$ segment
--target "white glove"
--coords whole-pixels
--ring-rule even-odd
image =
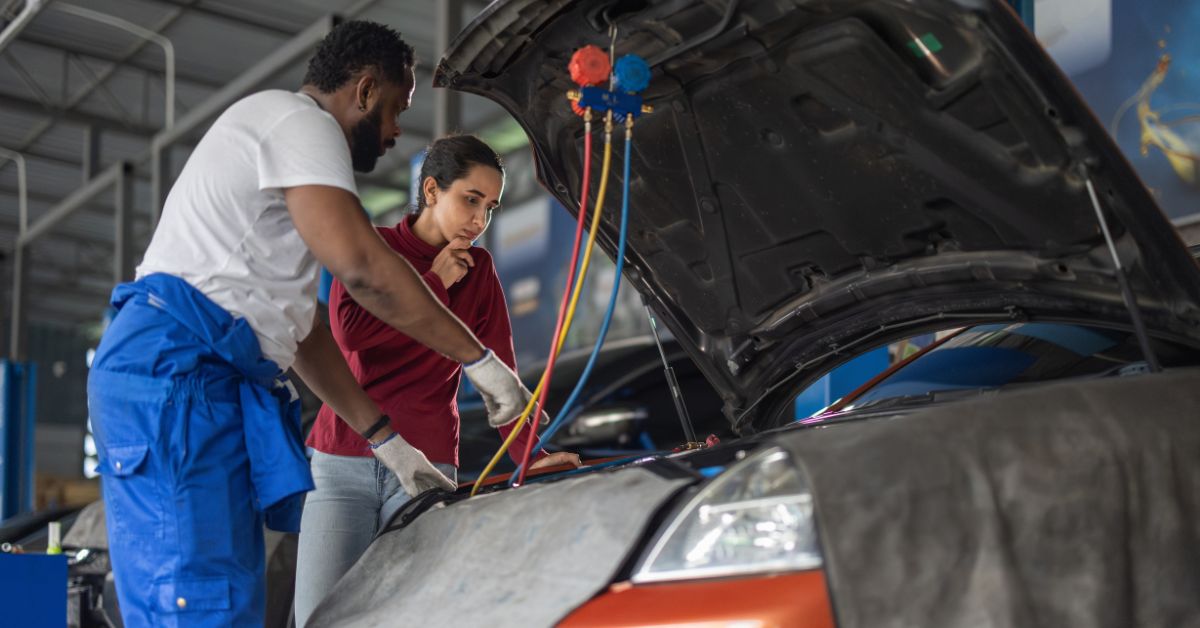
[[[415,497],[426,490],[436,488],[453,492],[458,486],[430,463],[424,454],[406,442],[400,435],[396,434],[377,448],[372,450],[376,458],[395,473],[404,491],[411,497]]]
[[[479,391],[487,409],[489,424],[493,427],[499,427],[510,424],[520,416],[530,398],[531,394],[520,381],[516,374],[489,349],[484,357],[473,363],[464,366],[463,372]],[[549,422],[549,417],[542,411],[540,421],[543,425]]]

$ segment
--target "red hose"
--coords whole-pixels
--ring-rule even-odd
[[[533,443],[537,440],[536,431],[550,387],[554,367],[559,349],[559,339],[573,288],[584,228],[590,181],[590,174],[592,147],[591,120],[585,123],[584,154],[584,166],[577,228],[567,280],[559,310],[546,367],[542,388],[529,423],[530,431],[521,462],[517,485],[523,484],[531,455]]]

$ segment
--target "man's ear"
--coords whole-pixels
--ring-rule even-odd
[[[355,104],[360,112],[364,112],[372,109],[375,105],[381,93],[380,85],[377,79],[371,71],[366,71],[360,76],[355,85]]]

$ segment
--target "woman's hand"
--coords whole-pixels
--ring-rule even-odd
[[[571,452],[555,452],[530,464],[530,470],[561,465],[569,465],[576,469],[581,466],[581,460],[579,455]]]
[[[472,243],[464,237],[457,237],[439,252],[432,263],[431,269],[442,281],[444,287],[448,288],[462,279],[475,264],[473,258],[468,250]]]

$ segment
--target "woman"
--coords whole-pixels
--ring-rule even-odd
[[[504,169],[497,154],[477,137],[462,135],[439,139],[429,147],[421,169],[418,210],[395,227],[377,229],[384,240],[422,274],[431,291],[502,360],[516,370],[510,322],[502,288],[488,251],[470,244],[482,234],[499,204],[504,184]],[[314,449],[312,468],[316,489],[307,495],[301,524],[296,585],[296,620],[302,627],[320,601],[363,553],[378,530],[409,498],[395,477],[370,454],[370,444],[325,406],[320,411],[307,444]],[[452,480],[456,478],[459,426],[456,398],[462,366],[425,347],[372,316],[350,298],[342,285],[335,281],[330,291],[329,304],[331,330],[359,383],[388,415],[391,429],[420,451]],[[531,468],[562,464],[579,465],[576,454],[539,454]],[[509,452],[522,452],[525,446],[523,433]],[[513,426],[500,429],[506,435]]]

